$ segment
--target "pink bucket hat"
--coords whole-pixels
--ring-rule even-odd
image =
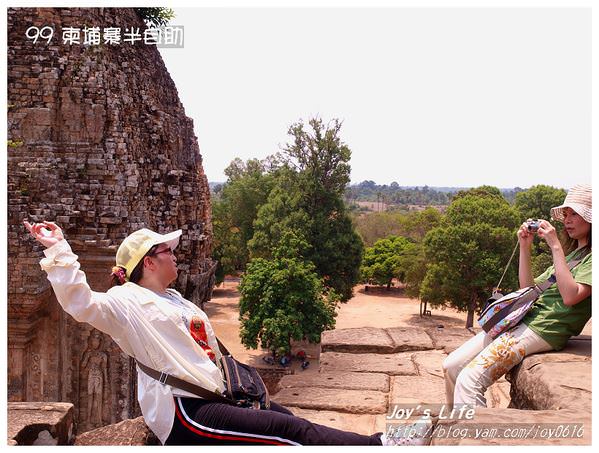
[[[559,206],[551,208],[551,217],[555,220],[563,222],[564,218],[564,214],[563,212],[564,208],[568,207],[572,209],[582,217],[587,223],[592,223],[592,189],[590,185],[582,184],[584,185],[576,185],[569,190],[563,204]]]

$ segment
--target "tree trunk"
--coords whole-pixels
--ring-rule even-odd
[[[466,324],[466,328],[471,328],[473,325],[474,310],[471,308],[469,308],[467,316]]]
[[[476,298],[473,297],[469,305],[466,323],[466,328],[470,328],[473,327],[473,320],[476,307]]]

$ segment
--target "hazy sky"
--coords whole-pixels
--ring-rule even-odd
[[[577,183],[591,183],[591,9],[536,8],[532,9],[410,8],[253,9],[175,8],[176,16],[170,24],[186,26],[184,49],[160,49],[166,65],[176,85],[188,116],[193,118],[206,173],[210,181],[226,181],[223,171],[233,158],[264,158],[288,141],[287,130],[291,123],[317,115],[326,120],[337,117],[343,120],[342,137],[351,149],[352,183],[370,179],[382,184],[445,186],[474,186],[484,184],[507,187],[547,184],[567,188]]]

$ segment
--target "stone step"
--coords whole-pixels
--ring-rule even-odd
[[[430,327],[425,329],[428,334],[432,339],[435,349],[443,349],[446,353],[450,353],[475,335],[466,328],[452,327],[437,328],[435,327]]]
[[[276,402],[287,407],[291,406],[307,409],[346,412],[357,414],[377,414],[386,413],[387,409],[387,393],[367,390],[357,390],[335,389],[315,387],[303,387],[301,388],[284,388],[271,398]]]
[[[326,352],[333,351],[337,352],[360,353],[377,353],[382,354],[394,352],[394,342],[385,329],[370,327],[363,327],[357,328],[337,329],[323,332],[321,338],[321,351]]]
[[[333,388],[353,390],[370,390],[388,393],[390,389],[390,380],[388,375],[380,373],[337,372],[329,372],[331,373],[300,374],[286,375],[278,382],[278,389],[288,388],[317,387]]]
[[[398,405],[405,408],[414,409],[414,414],[423,415],[428,408],[431,414],[438,415],[441,405],[446,403],[445,390],[445,384],[443,379],[430,375],[422,376],[392,376],[392,390],[389,397],[389,411],[393,414],[393,406]]]
[[[325,352],[320,354],[320,372],[326,372],[343,371],[377,373],[382,373],[390,375],[417,375],[416,367],[411,358],[412,354],[407,352],[390,354],[358,354],[334,352]]]
[[[430,375],[439,378],[444,379],[444,375],[442,366],[443,362],[447,356],[442,350],[433,350],[427,351],[414,352],[412,355],[412,359],[415,364],[419,374],[425,376]]]
[[[512,409],[486,408],[476,408],[474,418],[470,420],[438,420],[434,432],[432,444],[436,446],[457,445],[475,445],[479,446],[496,445],[591,445],[592,435],[591,416],[574,410],[543,410],[539,411]],[[491,429],[497,429],[497,434],[503,434],[504,438],[487,436],[475,438],[477,429],[482,430],[486,428]],[[555,436],[560,425],[562,435],[566,432],[564,427],[569,426],[568,431],[570,435],[559,438]],[[530,432],[529,438],[516,437],[519,429],[522,433]],[[549,431],[541,431],[541,428],[550,428],[554,430],[553,438],[549,438]],[[580,438],[575,434],[583,434]],[[486,434],[492,434],[488,430]],[[532,438],[536,434],[538,438]],[[540,427],[537,432],[536,426]]]
[[[370,435],[377,431],[375,427],[378,418],[382,417],[384,420],[384,415],[360,414],[352,414],[341,412],[317,410],[305,409],[297,407],[289,407],[289,410],[295,415],[311,422],[331,427],[340,430],[353,432],[364,435]]]
[[[328,352],[374,353],[385,354],[406,351],[411,351],[433,349],[433,343],[431,339],[424,329],[415,327],[398,327],[385,329],[370,327],[359,328],[337,329],[323,332],[321,340],[321,352]]]
[[[423,328],[415,327],[395,327],[385,329],[393,341],[394,345],[394,352],[430,350],[435,348],[431,338]]]

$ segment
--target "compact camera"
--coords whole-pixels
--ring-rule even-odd
[[[526,221],[527,225],[527,228],[529,232],[533,232],[533,233],[538,231],[540,225],[539,224],[539,220],[535,219],[530,219]]]

